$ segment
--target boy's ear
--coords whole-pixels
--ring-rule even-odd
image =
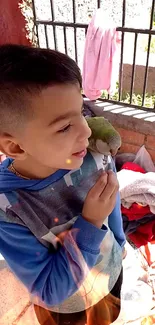
[[[20,147],[15,138],[8,134],[0,134],[0,151],[2,152],[7,156],[11,158],[20,160],[24,160],[26,156],[26,152]]]

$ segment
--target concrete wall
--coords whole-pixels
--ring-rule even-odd
[[[140,94],[140,96],[143,92],[143,90],[145,71],[145,66],[143,65],[136,65],[135,74],[134,87],[134,91],[132,91],[136,94]],[[130,92],[131,83],[132,71],[132,65],[130,64],[124,64],[123,67],[123,91],[126,92]],[[150,94],[150,95],[155,94],[155,68],[154,66],[150,66],[148,69],[148,74],[147,87],[146,92]]]

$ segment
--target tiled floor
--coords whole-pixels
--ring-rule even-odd
[[[16,324],[17,325],[39,325],[39,324],[35,315],[32,304],[31,306],[29,306],[25,313],[23,315]]]
[[[18,319],[20,315],[28,304],[29,304],[29,296],[26,290],[13,275],[7,268],[2,268],[0,271],[0,325],[16,325]]]

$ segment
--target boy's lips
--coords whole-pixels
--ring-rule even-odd
[[[87,149],[86,148],[82,150],[73,154],[73,156],[75,156],[80,158],[84,158],[85,157],[87,153]]]

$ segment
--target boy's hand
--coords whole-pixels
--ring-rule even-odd
[[[83,209],[82,214],[83,218],[94,225],[99,228],[101,228],[104,221],[107,217],[111,213],[115,206],[116,201],[116,197],[119,187],[118,181],[116,175],[113,171],[109,171],[107,172],[103,172],[103,173],[96,183],[91,189],[88,194],[85,200]]]
[[[127,255],[127,251],[125,247],[124,246],[122,253],[122,259],[125,259]]]
[[[0,163],[2,163],[6,158],[6,157],[0,150]]]

